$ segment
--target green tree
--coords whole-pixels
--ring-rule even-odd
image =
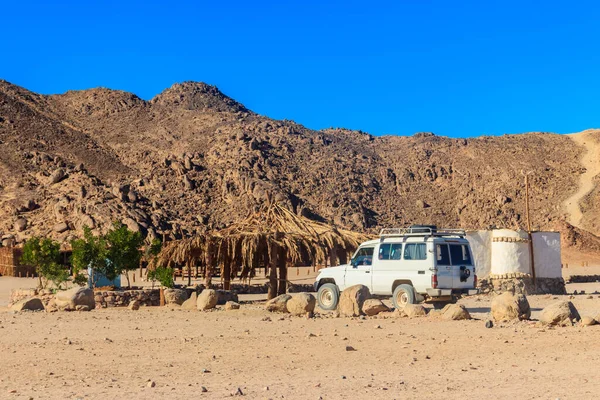
[[[158,267],[148,272],[148,276],[153,282],[156,281],[160,282],[161,285],[167,288],[174,288],[174,283],[173,276],[174,270],[171,268],[162,267]]]
[[[52,281],[59,290],[64,282],[68,281],[69,276],[68,271],[59,263],[60,255],[60,244],[48,238],[42,239],[38,237],[31,237],[25,244],[23,248],[23,253],[21,258],[21,262],[31,265],[35,267],[39,278],[39,287],[43,288],[47,287],[48,281]]]
[[[101,273],[111,279],[109,275],[114,275],[112,279],[116,277],[113,266],[107,261],[108,251],[106,240],[101,236],[94,236],[89,227],[84,227],[84,237],[81,239],[72,240],[72,254],[71,261],[76,273],[91,267],[92,271]],[[96,282],[92,281],[94,287]],[[92,279],[94,274],[92,274]]]
[[[106,275],[108,279],[113,279],[122,273],[126,273],[128,286],[130,286],[128,271],[134,271],[139,267],[141,256],[140,248],[142,247],[144,239],[140,233],[131,231],[126,226],[119,222],[115,222],[112,229],[105,235],[105,239],[108,245],[108,259],[113,268],[114,276]]]

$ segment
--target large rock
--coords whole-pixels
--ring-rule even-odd
[[[179,289],[165,289],[164,292],[165,303],[168,304],[173,304],[182,305],[188,298],[187,292],[185,290]]]
[[[286,306],[289,313],[296,315],[304,315],[307,313],[311,313],[314,311],[316,304],[316,298],[312,294],[308,293],[294,293],[291,297],[287,302]]]
[[[362,310],[365,314],[369,316],[373,316],[378,314],[382,312],[386,312],[390,310],[381,300],[377,299],[368,299],[364,301],[362,306]]]
[[[50,179],[51,184],[55,184],[59,182],[64,179],[66,175],[64,170],[61,168],[60,168],[56,170],[51,174]]]
[[[18,218],[14,224],[14,228],[17,232],[21,232],[25,230],[27,227],[28,223],[26,219],[24,218]]]
[[[287,302],[293,297],[288,294],[283,294],[268,301],[265,306],[267,311],[274,312],[288,313],[287,305]]]
[[[53,231],[58,233],[62,233],[70,229],[67,223],[65,222],[61,222],[56,224],[53,227]]]
[[[223,305],[227,303],[229,301],[238,302],[238,295],[234,292],[227,290],[217,290],[218,301],[217,305]]]
[[[452,304],[448,304],[440,312],[442,319],[449,320],[467,320],[472,318],[464,305]]]
[[[135,311],[139,310],[140,306],[140,301],[136,300],[132,300],[129,304],[128,308],[131,310]]]
[[[197,309],[197,296],[196,292],[193,292],[187,300],[182,303],[182,309],[193,310]]]
[[[540,314],[539,321],[545,324],[551,325],[570,326],[575,321],[580,319],[579,313],[570,301],[562,301],[551,304],[542,310]]]
[[[427,315],[427,311],[423,305],[419,304],[406,304],[404,308],[401,310],[404,314],[410,318],[420,317],[425,316]]]
[[[355,317],[360,315],[364,312],[362,308],[365,301],[372,297],[368,288],[368,287],[359,284],[346,288],[341,294],[338,305],[338,310],[341,316]]]
[[[531,314],[530,306],[525,295],[520,294],[514,295],[510,292],[505,292],[493,298],[491,305],[491,313],[494,320],[497,321],[526,320],[530,318]]]
[[[11,310],[16,311],[37,311],[45,309],[43,302],[37,296],[32,298],[25,299],[16,303],[11,306]]]
[[[95,302],[93,290],[85,287],[76,287],[71,289],[63,291],[59,291],[55,296],[55,302],[56,306],[59,310],[70,311],[75,311],[79,308],[85,310],[86,308],[90,310],[95,308]]]
[[[232,301],[227,301],[225,304],[225,310],[229,311],[230,310],[235,310],[240,309],[240,304],[236,302]]]
[[[594,318],[587,316],[585,316],[581,318],[581,325],[584,326],[591,326],[596,324],[597,322]]]
[[[218,295],[216,290],[210,289],[204,289],[197,297],[197,309],[201,311],[212,309],[217,305],[218,299]]]

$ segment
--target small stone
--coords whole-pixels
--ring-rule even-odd
[[[241,389],[241,388],[238,387],[235,393],[236,396],[243,396],[244,394]]]
[[[206,387],[202,386],[201,388],[201,392],[205,393],[209,391],[208,390]]]
[[[348,351],[356,351],[356,349],[354,347],[350,346],[345,346],[345,350]]]
[[[156,386],[156,383],[153,381],[148,381],[147,386],[147,387],[152,388]]]
[[[485,327],[488,328],[488,329],[493,327],[494,326],[493,321],[489,320],[488,319],[485,323]]]

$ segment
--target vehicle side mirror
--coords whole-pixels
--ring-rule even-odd
[[[356,259],[352,259],[350,263],[350,264],[352,267],[353,268],[357,268],[357,263]]]

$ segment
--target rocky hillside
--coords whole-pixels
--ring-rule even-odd
[[[535,132],[526,134],[456,140],[421,132],[411,137],[387,136],[378,138],[362,132],[342,129],[310,130],[290,120],[277,121],[256,114],[210,85],[193,82],[178,83],[147,102],[130,93],[100,88],[48,96],[39,95],[0,80],[0,236],[21,241],[36,233],[65,241],[79,234],[84,224],[102,232],[116,219],[152,237],[165,233],[176,238],[207,229],[223,227],[255,210],[270,196],[299,214],[354,229],[366,230],[417,223],[433,223],[444,226],[472,228],[525,226],[524,173],[531,171],[532,220],[535,228],[551,229],[568,218],[565,200],[578,191],[579,177],[587,170],[581,162],[585,149],[569,136]],[[598,215],[600,192],[595,188],[581,200],[584,215],[579,227],[600,233],[591,216]]]

